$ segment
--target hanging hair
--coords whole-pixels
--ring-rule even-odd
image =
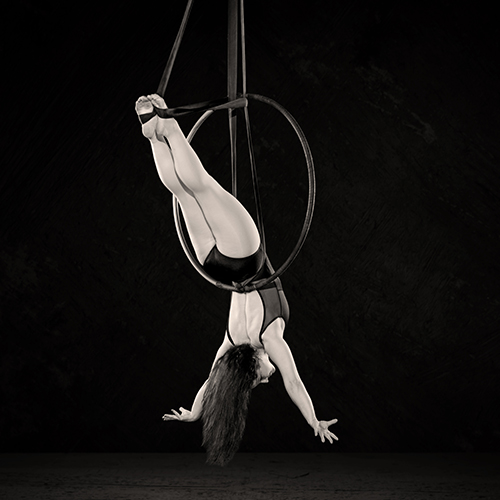
[[[257,374],[259,363],[256,349],[249,344],[242,344],[231,348],[217,361],[210,375],[203,399],[203,445],[207,452],[207,463],[217,465],[224,466],[233,458],[239,447],[245,427],[251,393]]]

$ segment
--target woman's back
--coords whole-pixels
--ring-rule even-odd
[[[279,279],[262,289],[246,293],[232,293],[227,330],[229,340],[235,345],[245,343],[249,343],[256,347],[263,347],[262,341],[262,337],[269,326],[276,321],[279,327],[283,330],[289,317],[289,307]]]

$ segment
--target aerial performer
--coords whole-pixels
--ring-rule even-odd
[[[289,316],[289,308],[279,277],[260,288],[250,290],[241,285],[262,281],[271,276],[259,231],[251,216],[239,201],[222,187],[205,169],[200,160],[181,130],[175,118],[159,116],[167,107],[160,94],[139,97],[136,103],[136,110],[142,125],[142,133],[150,141],[154,159],[160,179],[178,200],[197,260],[207,273],[220,282],[239,287],[232,291],[228,322],[223,341],[217,352],[209,375],[197,394],[190,410],[183,408],[163,416],[163,421],[174,420],[192,422],[203,418],[203,446],[207,449],[207,463],[223,466],[228,463],[237,451],[243,435],[250,397],[253,389],[262,383],[268,383],[277,366],[287,392],[317,436],[324,442],[338,439],[328,428],[338,420],[318,420],[310,397],[300,377],[291,351],[283,336]]]

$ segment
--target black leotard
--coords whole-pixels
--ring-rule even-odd
[[[285,324],[288,322],[290,313],[288,303],[281,285],[281,281],[278,277],[274,281],[260,289],[256,290],[260,297],[261,298],[264,312],[263,319],[259,334],[259,340],[262,345],[262,336],[265,331],[272,322],[279,318],[283,318]],[[227,332],[228,338],[233,345],[235,345],[231,337],[229,329],[229,325],[227,325]]]
[[[234,283],[240,283],[250,279],[256,277],[263,268],[265,261],[265,255],[261,247],[253,254],[244,258],[232,258],[224,255],[214,246],[208,255],[203,265],[204,270],[214,279],[226,284],[231,285]]]

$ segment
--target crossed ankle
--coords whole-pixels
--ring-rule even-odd
[[[149,121],[155,116],[156,116],[156,113],[153,109],[153,111],[138,115],[139,120],[143,125],[147,123]]]
[[[163,119],[168,119],[173,117],[169,114],[169,109],[167,108],[159,108],[153,105],[154,111],[157,115],[158,116]]]

